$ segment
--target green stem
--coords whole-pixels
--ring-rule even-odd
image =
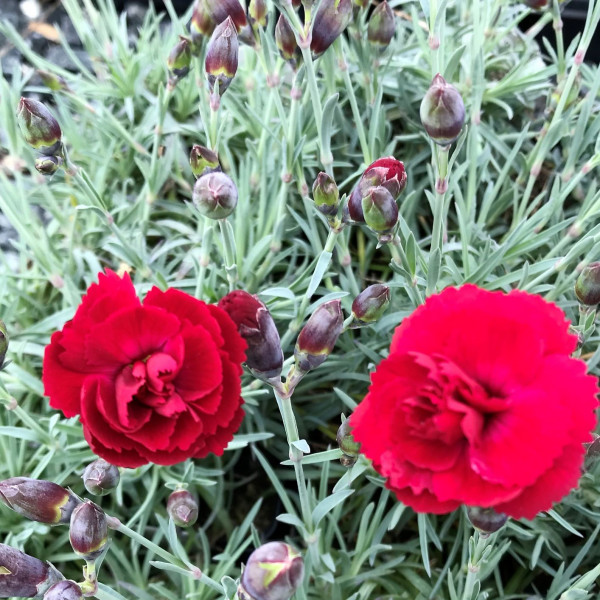
[[[445,198],[447,190],[448,163],[449,145],[444,147],[436,145],[436,176],[435,193],[433,211],[433,223],[429,266],[431,269],[432,261],[437,260],[437,254],[443,252],[443,233]],[[427,288],[427,295],[432,294],[435,290],[437,282],[429,280]]]
[[[202,242],[202,251],[200,257],[200,261],[197,279],[196,281],[195,298],[203,298],[203,291],[207,268],[210,262],[210,253],[212,246],[212,241],[214,229],[210,223],[207,227],[206,219],[202,219],[202,229],[201,233],[202,237],[201,244]]]
[[[229,284],[230,292],[234,289],[237,278],[237,266],[235,258],[236,253],[235,248],[235,241],[231,224],[225,219],[219,219],[219,225],[223,241],[223,245],[225,256],[225,267]]]
[[[485,550],[493,541],[496,535],[485,534],[476,530],[473,537],[471,539],[474,544],[473,549],[469,557],[467,577],[461,600],[472,600],[473,593],[476,584],[480,579],[481,568],[485,561],[483,558]]]
[[[163,134],[164,121],[171,97],[172,91],[170,88],[165,89],[161,84],[158,93],[158,106],[157,123],[155,128],[149,173],[147,178],[149,190],[147,200],[150,204],[156,200],[158,193],[156,186],[158,171],[158,156]]]

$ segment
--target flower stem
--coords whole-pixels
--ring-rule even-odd
[[[219,219],[219,225],[222,237],[225,256],[225,268],[229,284],[230,292],[234,289],[237,278],[237,266],[235,258],[236,253],[235,248],[235,241],[232,226],[226,219]]]
[[[469,544],[470,547],[467,576],[462,596],[462,600],[473,600],[473,592],[477,583],[481,581],[480,576],[482,566],[487,561],[487,557],[491,551],[491,547],[496,535],[484,533],[476,530],[474,534],[470,539]]]

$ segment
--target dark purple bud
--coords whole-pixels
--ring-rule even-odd
[[[280,376],[283,362],[283,353],[281,347],[280,337],[273,319],[266,306],[255,296],[241,290],[235,290],[223,297],[218,304],[220,308],[226,311],[237,327],[240,334],[246,341],[248,345],[246,352],[246,364],[254,373],[258,377],[265,380]]]
[[[193,495],[187,490],[176,490],[170,494],[167,503],[167,512],[176,525],[182,527],[189,527],[195,524],[198,518],[199,506],[197,501]]]
[[[388,190],[380,186],[379,187],[370,188],[367,196],[362,201],[362,206],[365,222],[370,229],[377,234],[381,243],[388,242],[390,233],[397,224],[399,215],[397,203]]]
[[[79,499],[70,491],[50,481],[32,479],[24,477],[15,477],[0,482],[0,501],[16,512],[29,519],[53,525],[69,523],[73,511],[80,503]]]
[[[268,11],[266,1],[264,0],[250,0],[248,7],[248,15],[253,26],[256,27],[258,26],[264,28],[267,24],[267,15]]]
[[[238,64],[238,52],[239,46],[237,33],[234,23],[230,17],[216,27],[208,43],[205,61],[205,68],[211,92],[213,91],[215,84],[217,84],[219,95],[223,94],[229,86],[237,70]]]
[[[465,109],[462,97],[455,87],[447,83],[441,75],[437,74],[434,78],[422,101],[420,108],[420,115],[421,121],[427,133],[435,143],[445,146],[456,140],[463,126],[465,119]]]
[[[190,153],[190,165],[193,173],[196,178],[200,177],[209,173],[221,170],[218,155],[217,153],[201,145],[194,145]]]
[[[337,214],[339,205],[339,191],[334,179],[324,172],[320,172],[315,180],[312,188],[313,198],[316,208],[323,214],[327,216],[332,216]]]
[[[575,293],[580,303],[587,306],[595,306],[600,304],[600,262],[592,262],[583,268],[575,283]]]
[[[190,24],[190,33],[193,45],[197,47],[200,45],[204,36],[210,36],[213,32],[216,26],[216,24],[211,17],[206,5],[206,0],[196,0]]]
[[[17,119],[22,132],[28,144],[37,149],[44,147],[55,149],[61,140],[62,134],[61,129],[57,121],[44,104],[36,100],[24,98],[22,97],[19,103],[17,113]]]
[[[386,48],[394,37],[396,26],[395,15],[386,0],[376,7],[371,15],[368,26],[368,41]]]
[[[0,369],[2,368],[6,355],[9,345],[9,338],[6,326],[2,320],[0,320]]]
[[[198,178],[194,186],[193,193],[193,202],[201,214],[209,218],[216,220],[225,218],[231,214],[237,205],[238,197],[238,191],[233,181],[225,174],[221,172],[212,172]]]
[[[51,175],[55,173],[59,168],[63,161],[60,156],[41,156],[36,158],[34,165],[36,170],[43,175]]]
[[[120,479],[120,473],[118,467],[109,463],[103,459],[97,459],[88,465],[83,472],[82,477],[84,485],[87,491],[93,495],[103,496],[109,493],[118,486]]]
[[[43,597],[43,600],[83,600],[83,594],[79,585],[75,582],[71,580],[63,580],[51,586],[46,592]]]
[[[299,50],[294,32],[286,16],[282,13],[280,15],[275,28],[275,40],[280,54],[283,59],[289,61],[295,61],[298,54]]]
[[[350,424],[348,419],[345,419],[338,429],[336,438],[339,448],[346,456],[356,458],[360,452],[360,443],[356,442],[352,436]]]
[[[69,532],[70,542],[72,547],[76,554],[88,561],[92,561],[98,558],[102,553],[105,548],[108,541],[108,531],[106,515],[101,508],[89,500],[85,500],[72,513]]]
[[[301,584],[304,576],[304,565],[302,557],[290,546],[282,542],[269,542],[261,546],[252,552],[243,570],[238,589],[238,600],[289,600]]]
[[[536,10],[541,10],[548,7],[549,5],[549,0],[523,0],[523,3],[529,7]]]
[[[218,25],[219,25],[230,17],[238,32],[247,25],[246,15],[238,0],[204,0],[207,11],[213,21]]]
[[[352,303],[352,313],[355,319],[361,324],[374,322],[378,320],[388,308],[390,303],[390,291],[387,286],[380,284],[375,284],[368,287],[359,294]]]
[[[590,443],[583,444],[586,448],[585,456],[584,461],[584,469],[587,471],[591,470],[598,462],[600,459],[600,436],[596,436],[594,440]]]
[[[191,61],[191,40],[183,36],[179,36],[179,40],[170,53],[167,59],[167,65],[170,72],[170,84],[172,88],[181,79],[186,76],[189,72]]]
[[[20,597],[24,598],[39,597],[51,586],[63,578],[62,574],[55,569],[50,563],[44,562],[5,544],[0,544],[0,598]]]
[[[57,91],[64,90],[68,89],[68,85],[64,78],[60,76],[50,72],[44,70],[38,69],[37,73],[42,81],[43,84],[52,91]]]
[[[471,506],[467,506],[467,515],[472,525],[484,534],[490,534],[496,532],[507,522],[508,518],[505,514],[496,512],[491,508],[483,508]]]
[[[352,19],[352,0],[322,0],[316,14],[315,13],[310,47],[313,54],[318,55],[324,52],[339,36],[346,28]]]
[[[340,300],[332,300],[319,306],[311,316],[299,334],[294,351],[297,369],[303,372],[307,372],[322,364],[331,353],[342,330],[344,322]]]

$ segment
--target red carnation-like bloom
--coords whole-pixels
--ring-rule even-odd
[[[490,508],[516,518],[531,518],[565,496],[578,483],[584,452],[583,443],[591,440],[590,431],[595,427],[598,389],[596,378],[586,374],[585,362],[570,357],[576,346],[576,336],[568,334],[568,324],[561,309],[540,297],[519,291],[507,293],[486,291],[470,284],[433,295],[395,330],[389,356],[378,365],[368,394],[350,418],[354,438],[399,499],[419,512],[448,513],[463,504]]]
[[[166,465],[174,464],[191,457],[201,458],[212,452],[220,456],[242,421],[241,375],[246,345],[229,316],[219,307],[207,304],[175,289],[162,291],[154,286],[141,303],[128,275],[121,278],[112,271],[99,275],[99,282],[90,286],[72,320],[52,336],[44,357],[43,382],[52,407],[62,410],[66,418],[79,414],[85,437],[94,452],[112,464],[132,468],[151,462]]]

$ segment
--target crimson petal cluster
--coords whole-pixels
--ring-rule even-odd
[[[110,271],[99,275],[99,282],[90,286],[72,320],[52,336],[44,357],[43,382],[52,407],[61,410],[67,418],[79,415],[85,437],[94,452],[112,464],[124,467],[136,467],[150,462],[165,465],[174,464],[191,457],[202,458],[211,452],[220,455],[242,422],[243,415],[240,380],[246,345],[229,316],[219,307],[206,304],[178,290],[152,288],[141,303],[128,275],[121,277]]]

